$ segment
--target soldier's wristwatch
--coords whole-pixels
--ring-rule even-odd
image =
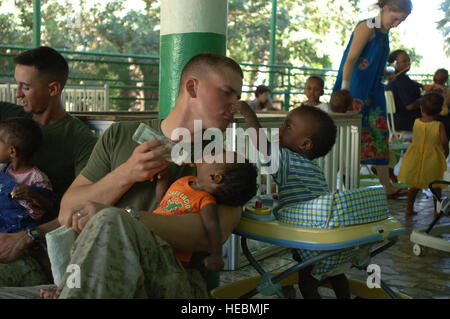
[[[35,227],[31,227],[27,228],[27,235],[34,241],[32,242],[39,241],[41,237],[41,231]]]

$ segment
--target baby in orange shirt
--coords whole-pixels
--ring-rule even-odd
[[[164,215],[199,213],[210,243],[210,255],[204,259],[205,267],[215,271],[223,270],[224,264],[221,256],[222,242],[219,220],[217,213],[217,204],[236,206],[241,206],[251,199],[256,193],[257,186],[256,182],[257,172],[256,167],[245,159],[243,163],[238,162],[236,153],[230,154],[228,158],[233,158],[232,164],[226,162],[226,152],[211,158],[203,158],[202,163],[195,163],[197,170],[197,176],[186,176],[177,180],[169,187],[160,201],[160,206],[153,213]],[[186,269],[188,266],[192,253],[180,251],[175,251],[176,255]],[[157,186],[167,188],[170,174],[162,174]]]

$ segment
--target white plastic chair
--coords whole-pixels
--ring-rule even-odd
[[[395,129],[394,113],[396,112],[394,96],[392,91],[385,91],[386,102],[387,116],[387,124],[389,132],[389,148],[393,150],[404,149],[408,148],[411,142],[404,139],[411,139],[412,133],[408,131],[401,131],[397,132]]]

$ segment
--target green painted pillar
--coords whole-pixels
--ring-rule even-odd
[[[194,56],[203,52],[213,52],[226,55],[226,40],[228,5],[228,0],[161,0],[160,58],[159,85],[159,118],[166,118],[174,106],[178,96],[179,84],[181,72],[187,62]]]
[[[269,81],[269,86],[271,90],[271,96],[273,95],[274,83],[274,76],[275,68],[274,70],[273,66],[275,63],[275,56],[276,52],[275,51],[276,29],[277,17],[276,18],[277,12],[277,0],[272,0],[272,7],[271,24],[270,45],[270,49],[269,62],[270,66]]]
[[[34,0],[33,3],[33,47],[37,47],[41,46],[41,1],[39,0]]]

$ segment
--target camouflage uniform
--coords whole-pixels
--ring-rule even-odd
[[[80,270],[80,288],[69,288],[68,282],[76,283],[75,272],[68,272],[64,275],[58,288],[59,298],[208,298],[206,283],[199,270],[193,269],[185,270],[175,255],[171,246],[131,216],[116,208],[109,208],[101,211],[88,222],[85,228],[78,237],[72,248],[70,264],[78,265]]]
[[[12,262],[5,264],[0,263],[0,287],[19,287],[32,286],[44,284],[49,283],[49,280],[40,264],[39,265],[38,261],[27,252],[22,256],[18,259]]]

